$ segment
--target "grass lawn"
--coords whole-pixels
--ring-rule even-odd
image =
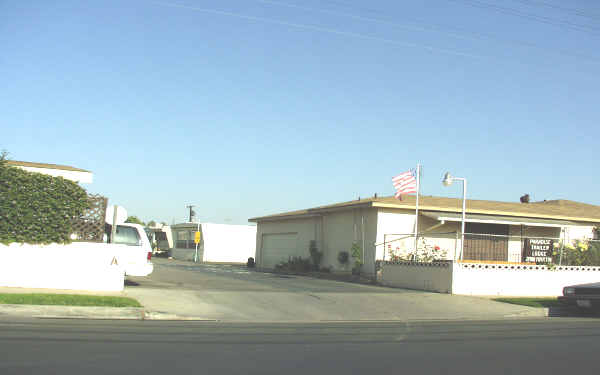
[[[124,297],[105,296],[83,295],[61,294],[0,294],[0,304],[16,304],[39,305],[51,305],[74,306],[94,306],[117,307],[143,307],[135,299]]]
[[[494,298],[493,300],[495,301],[513,304],[534,307],[552,307],[563,306],[563,304],[555,297],[538,298],[522,297],[517,298]]]

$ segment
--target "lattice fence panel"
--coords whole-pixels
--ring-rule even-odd
[[[88,195],[88,199],[89,207],[84,212],[81,217],[74,219],[72,223],[74,233],[76,236],[76,241],[95,242],[102,242],[105,228],[105,216],[108,202],[108,198],[98,195]]]

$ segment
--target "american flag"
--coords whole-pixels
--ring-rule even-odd
[[[396,190],[395,198],[401,199],[401,195],[404,194],[417,193],[417,189],[416,172],[414,169],[411,169],[392,178],[392,182],[394,187]]]

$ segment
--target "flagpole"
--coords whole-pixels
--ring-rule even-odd
[[[417,257],[418,241],[418,222],[419,204],[420,182],[420,165],[418,162],[417,166],[416,175],[417,194],[416,192],[416,203],[415,224],[415,261]]]

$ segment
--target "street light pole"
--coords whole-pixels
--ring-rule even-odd
[[[464,251],[464,236],[465,232],[466,210],[466,202],[467,182],[466,178],[454,177],[448,171],[444,176],[444,178],[442,182],[444,186],[450,186],[454,180],[459,180],[463,182],[463,188],[462,211],[461,235],[461,249],[460,260],[463,261]]]
[[[461,239],[461,261],[463,260],[464,252],[464,236],[465,232],[466,210],[466,198],[467,184],[467,180],[464,178],[460,178],[463,182],[463,192],[462,213],[462,218]]]

